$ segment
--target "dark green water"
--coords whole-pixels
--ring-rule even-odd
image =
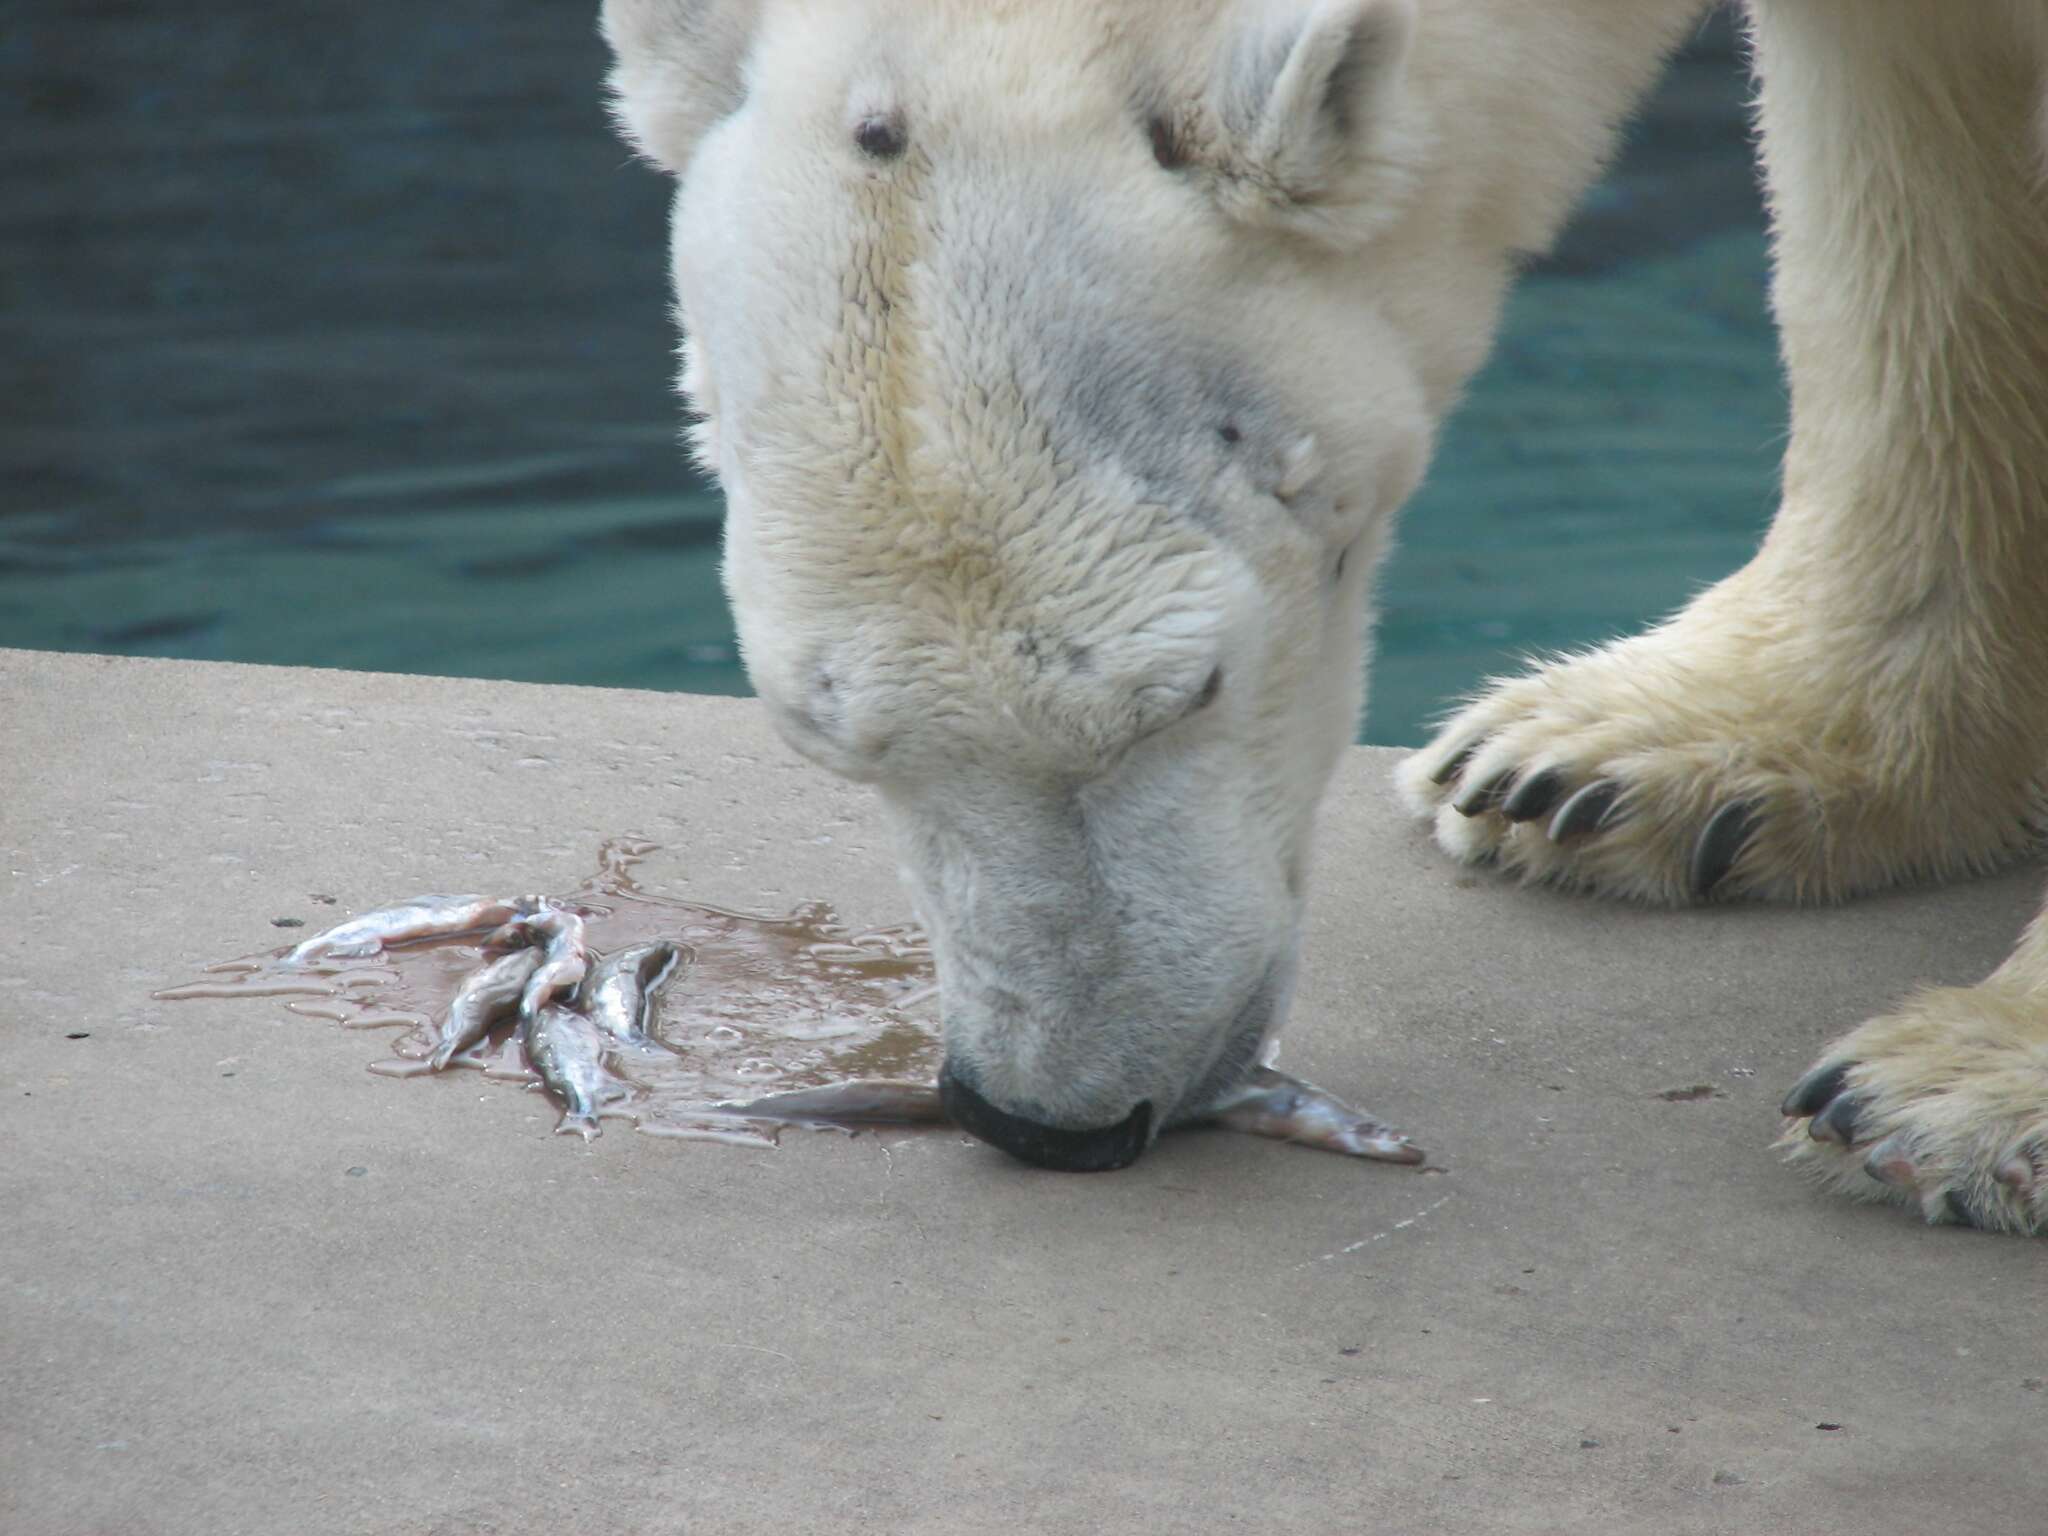
[[[0,39],[0,645],[720,692],[745,692],[716,575],[719,504],[677,452],[664,272],[665,189],[610,139],[599,105],[595,4],[268,4],[225,0],[186,9],[99,0],[29,0]],[[1785,411],[1764,303],[1765,246],[1743,123],[1744,82],[1729,27],[1716,24],[1679,62],[1558,252],[1522,283],[1497,353],[1450,429],[1388,571],[1367,741],[1412,744],[1441,704],[1529,650],[1579,645],[1638,627],[1745,560],[1771,509]]]

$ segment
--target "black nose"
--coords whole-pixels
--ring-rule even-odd
[[[987,1101],[949,1058],[938,1077],[941,1101],[949,1117],[963,1129],[1027,1163],[1058,1171],[1107,1171],[1133,1164],[1146,1147],[1152,1112],[1151,1102],[1142,1100],[1124,1120],[1113,1125],[1083,1130],[1054,1127],[1005,1111]]]

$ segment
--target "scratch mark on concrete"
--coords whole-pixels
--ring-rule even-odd
[[[889,1204],[888,1190],[895,1177],[893,1153],[888,1143],[878,1143],[883,1154],[885,1171],[880,1202],[885,1212]],[[921,1242],[928,1243],[929,1239],[915,1206],[907,1203],[904,1208],[917,1232]]]
[[[1447,1193],[1427,1206],[1387,1228],[1295,1267],[1300,1269],[1359,1251],[1399,1231],[1409,1228],[1450,1201],[1454,1195]]]
[[[747,1344],[717,1341],[699,1341],[714,1347],[768,1354],[796,1364],[794,1356],[775,1349]]]

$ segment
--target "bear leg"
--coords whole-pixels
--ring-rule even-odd
[[[1794,403],[1781,509],[1756,559],[1658,629],[1492,683],[1397,773],[1402,793],[1452,855],[1538,879],[1664,903],[1740,894],[1814,901],[1995,866],[2037,839],[2048,794],[2048,204],[2036,128],[2048,65],[2048,5],[1927,6],[1922,0],[1754,0],[1764,159],[1776,224],[1776,302]]]

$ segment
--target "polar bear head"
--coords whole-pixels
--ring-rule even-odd
[[[833,772],[879,787],[942,981],[947,1101],[965,1127],[1030,1160],[1077,1169],[1130,1162],[1163,1126],[1195,1117],[1253,1066],[1288,1006],[1318,800],[1361,704],[1368,582],[1392,512],[1421,475],[1431,426],[1408,327],[1376,290],[1373,252],[1402,221],[1427,130],[1406,79],[1414,0],[605,0],[617,116],[631,142],[677,178],[672,251],[696,451],[728,495],[725,577],[751,681],[792,745]]]

